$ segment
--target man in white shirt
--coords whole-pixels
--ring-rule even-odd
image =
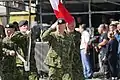
[[[89,79],[92,78],[92,73],[93,75],[92,69],[90,63],[90,59],[89,61],[90,57],[89,54],[91,53],[88,53],[88,43],[90,39],[90,35],[86,29],[86,25],[84,24],[83,24],[78,27],[80,28],[75,28],[75,30],[81,33],[81,38],[80,51],[83,68],[83,71],[85,79]]]

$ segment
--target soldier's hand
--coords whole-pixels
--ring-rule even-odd
[[[50,29],[56,29],[56,27],[58,23],[58,21],[55,22],[55,23],[51,25]]]
[[[15,56],[15,51],[11,50],[9,54],[11,56]]]

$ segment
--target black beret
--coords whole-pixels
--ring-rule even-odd
[[[4,27],[7,28],[15,28],[15,26],[11,23],[9,24],[8,24]]]
[[[63,18],[59,18],[58,21],[58,25],[61,24],[65,24],[66,23],[64,19]]]
[[[28,21],[27,20],[24,20],[20,21],[18,25],[19,25],[19,27],[23,26],[24,25],[28,25]]]
[[[18,22],[14,21],[13,23],[14,25],[18,25]]]

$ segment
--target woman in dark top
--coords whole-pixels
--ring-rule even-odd
[[[108,35],[109,41],[107,47],[108,45],[108,52],[106,53],[106,57],[108,61],[109,68],[111,73],[112,80],[117,80],[117,56],[118,46],[118,42],[114,36],[114,33],[110,31],[109,33],[108,31]]]

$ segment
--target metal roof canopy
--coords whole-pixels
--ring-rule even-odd
[[[90,5],[91,3],[96,2],[96,3],[99,3],[99,2],[107,2],[112,4],[119,5],[120,6],[120,4],[118,3],[117,2],[120,2],[120,0],[114,0],[114,3],[113,0],[80,0],[79,2],[78,0],[75,1],[67,1],[67,0],[65,0],[65,4],[78,4],[78,3],[89,3],[88,1],[90,1]],[[119,13],[119,11],[90,11],[90,12],[71,12],[71,14],[75,14],[76,15],[76,14],[88,14],[91,13],[91,14],[99,14],[100,13],[100,14],[103,13],[104,14],[104,13],[112,13],[113,12],[113,13]],[[0,4],[1,6],[9,7],[9,8],[16,9],[21,11],[21,9],[18,9],[14,7],[3,5]],[[54,13],[41,13],[41,15],[54,15]],[[44,3],[50,4],[48,1],[46,1],[45,0],[43,1],[41,0],[41,3],[45,4]],[[10,1],[16,1],[16,0],[0,0],[0,2],[5,2],[5,1],[9,1],[10,2]],[[30,6],[28,4],[23,4],[27,6]],[[0,16],[6,16],[2,14],[2,15],[0,15]],[[17,0],[17,1],[22,1],[22,0]],[[18,4],[19,2],[17,2]],[[22,5],[23,3],[21,3]],[[21,15],[23,15],[22,13]],[[42,8],[42,6],[41,7]],[[27,0],[26,0],[27,1]],[[116,1],[116,2],[115,1]],[[88,4],[89,5],[89,4]],[[89,6],[90,7],[90,6]],[[35,7],[34,7],[35,8]]]
[[[68,0],[65,0],[63,1],[65,4],[77,4],[77,3],[87,3],[88,4],[88,8],[89,10],[87,12],[72,12],[71,14],[78,15],[78,14],[83,14],[84,15],[84,14],[88,14],[89,15],[89,25],[90,25],[90,27],[93,26],[91,25],[91,21],[90,19],[92,14],[120,13],[120,11],[91,11],[91,3],[103,3],[103,2],[111,3],[112,4],[120,6],[120,4],[118,2],[120,2],[120,0],[75,0],[75,1],[68,1]],[[44,15],[54,15],[54,13],[43,13],[42,10],[41,10],[41,12],[39,13],[41,16],[40,17],[44,16]],[[44,1],[40,0],[40,4],[51,4],[49,2],[45,0]],[[3,1],[16,1],[16,0],[0,0],[1,1],[3,2]],[[42,9],[42,5],[40,5],[40,9]],[[21,1],[21,0],[17,0],[17,1]],[[22,15],[26,15],[26,14],[22,14]],[[5,16],[5,15],[1,15],[1,16]],[[29,5],[26,5],[26,6],[29,6]],[[9,8],[11,8],[10,6]],[[4,6],[7,7],[7,6]],[[41,19],[41,20],[43,20]],[[38,1],[39,1],[39,0]],[[41,22],[42,22],[42,21]]]

